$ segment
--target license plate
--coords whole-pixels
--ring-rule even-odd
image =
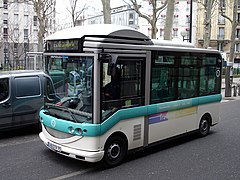
[[[58,146],[52,143],[48,142],[47,145],[50,149],[58,152],[61,152],[61,147]]]

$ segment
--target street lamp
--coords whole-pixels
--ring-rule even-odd
[[[188,36],[188,32],[186,30],[182,30],[180,33],[183,38],[183,43],[186,39],[187,40],[189,41]]]

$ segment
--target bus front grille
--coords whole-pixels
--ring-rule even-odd
[[[54,137],[57,138],[61,139],[65,139],[68,138],[73,137],[73,135],[59,131],[51,128],[47,126],[44,126],[48,133]]]

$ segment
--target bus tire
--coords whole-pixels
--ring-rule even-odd
[[[107,141],[104,148],[104,156],[102,162],[105,167],[108,168],[114,167],[120,164],[121,164],[125,157],[127,152],[127,146],[126,142],[124,138],[120,136],[111,136]]]
[[[199,129],[198,133],[199,131],[199,136],[202,137],[206,136],[208,135],[210,130],[211,122],[209,115],[204,115],[201,119],[199,125]]]

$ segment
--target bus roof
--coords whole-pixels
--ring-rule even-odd
[[[160,48],[173,48],[183,51],[187,48],[188,50],[199,51],[204,51],[200,48],[196,48],[192,43],[183,42],[179,42],[167,40],[161,40],[151,39],[147,36],[136,29],[125,26],[110,24],[91,24],[93,25],[78,26],[62,30],[55,33],[51,35],[46,38],[47,41],[74,39],[83,39],[81,47],[85,46],[89,48],[94,43],[99,45],[92,47],[102,46],[99,44],[112,43],[119,45],[125,44],[125,46],[130,45],[141,45],[151,45],[149,46],[138,46],[145,49],[152,48],[150,49]],[[216,50],[212,50],[204,49],[204,50],[212,53],[216,53]],[[93,43],[90,45],[86,43]]]
[[[154,45],[163,46],[179,47],[186,47],[193,48],[195,47],[194,44],[187,42],[172,41],[170,40],[160,40],[152,39],[152,41]]]
[[[110,24],[92,24],[94,25],[78,26],[62,30],[55,33],[46,38],[46,40],[75,39],[81,38],[85,36],[108,36],[117,37],[132,38],[144,40],[149,41],[151,41],[151,39],[147,36],[140,32],[132,28],[125,26],[116,25]]]

